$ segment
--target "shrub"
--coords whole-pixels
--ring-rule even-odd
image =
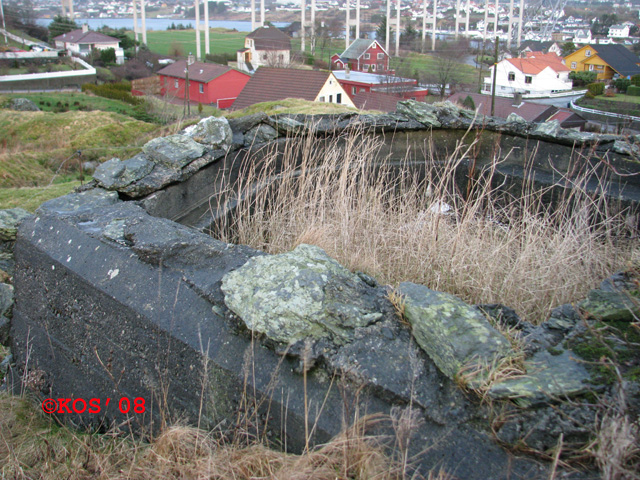
[[[592,93],[588,91],[585,95],[585,98],[590,99],[594,99],[595,97],[596,96],[592,94]]]
[[[595,96],[604,94],[605,83],[590,83],[587,87],[589,92]]]
[[[635,86],[640,86],[640,74],[638,74],[633,76],[632,76],[630,80],[631,84]]]
[[[626,93],[627,89],[631,83],[630,79],[624,78],[620,78],[615,80],[614,84],[619,93]]]
[[[141,105],[144,101],[143,99],[132,96],[130,92],[131,90],[131,84],[128,82],[121,82],[119,83],[114,83],[98,85],[88,83],[82,85],[82,91],[85,92],[89,91],[98,96],[122,101],[132,105]]]
[[[462,104],[464,107],[470,110],[475,110],[476,108],[475,103],[470,95],[469,95],[463,100]]]
[[[577,87],[584,86],[589,84],[595,82],[597,76],[597,72],[581,71],[579,72],[570,72],[569,77],[573,82],[574,86]]]
[[[640,86],[630,85],[627,89],[627,94],[629,95],[636,96],[640,96]]]

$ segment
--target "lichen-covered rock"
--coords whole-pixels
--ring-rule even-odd
[[[37,212],[46,213],[52,213],[59,216],[76,215],[95,210],[95,209],[114,204],[120,201],[117,192],[113,191],[109,191],[99,188],[94,188],[88,191],[77,193],[73,193],[44,202],[38,209]]]
[[[278,133],[274,128],[269,125],[265,124],[261,124],[254,127],[245,133],[244,138],[244,142],[245,146],[250,146],[254,144],[259,144],[269,142],[277,138],[278,137]]]
[[[182,170],[177,170],[160,165],[156,165],[149,174],[134,182],[126,186],[119,188],[119,192],[123,193],[133,198],[138,198],[159,190],[165,186],[183,179]]]
[[[418,344],[427,353],[446,376],[453,379],[462,367],[471,363],[489,364],[497,358],[506,356],[510,350],[510,345],[507,339],[493,327],[479,311],[451,294],[434,291],[424,286],[407,282],[401,284],[398,290],[404,301],[404,314],[412,326],[413,334]]]
[[[512,112],[508,115],[506,119],[507,123],[518,123],[522,124],[525,123],[529,123],[525,119],[517,114]]]
[[[143,152],[152,160],[161,165],[171,169],[180,169],[194,160],[202,156],[205,152],[205,147],[194,140],[190,137],[185,135],[176,134],[165,137],[156,138],[148,142],[143,147]]]
[[[9,319],[3,316],[0,316],[0,345],[7,346],[9,345],[9,339],[10,329],[11,325]],[[1,369],[0,373],[2,373]]]
[[[276,117],[270,117],[269,120],[271,125],[279,132],[283,134],[295,134],[303,131],[307,128],[304,123],[302,123],[292,118],[285,116],[278,116]]]
[[[517,400],[521,404],[529,404],[537,402],[543,402],[549,398],[568,397],[586,392],[590,387],[586,382],[590,379],[590,375],[581,363],[576,362],[574,355],[569,351],[563,350],[553,351],[540,350],[531,359],[524,362],[526,374],[522,376],[512,378],[495,384],[489,389],[488,394],[493,398],[500,399],[509,398]]]
[[[635,299],[630,292],[624,290],[616,291],[606,291],[599,289],[595,289],[590,291],[587,298],[579,303],[579,307],[585,312],[587,316],[604,321],[633,321],[634,317],[640,315],[640,297],[636,296]]]
[[[561,130],[560,123],[556,120],[551,120],[551,121],[538,124],[536,128],[532,132],[533,135],[537,135],[549,137],[556,137]]]
[[[397,103],[397,112],[416,120],[424,125],[428,127],[433,127],[440,128],[442,125],[438,119],[437,112],[437,108],[429,104],[412,100],[402,101]]]
[[[11,109],[18,111],[40,111],[40,108],[32,101],[26,98],[16,98],[12,99],[9,105]]]
[[[228,121],[225,117],[209,117],[201,120],[198,124],[188,127],[184,130],[184,134],[192,138],[197,142],[208,146],[215,149],[218,148],[229,152],[232,143],[233,133]]]
[[[143,153],[123,161],[115,157],[98,166],[93,176],[98,182],[100,186],[109,190],[116,190],[125,187],[149,174],[154,169],[154,163],[150,162]]]
[[[14,294],[14,290],[13,286],[5,283],[0,283],[0,315],[4,316],[8,313],[10,309],[13,304]]]
[[[18,227],[22,222],[32,214],[21,208],[11,208],[13,209],[0,210],[0,241],[5,242],[10,242],[15,241]]]
[[[278,342],[291,343],[307,338],[331,337],[336,343],[343,343],[353,336],[353,329],[368,325],[382,317],[376,306],[374,290],[330,257],[320,248],[303,244],[290,252],[277,255],[254,257],[241,267],[227,274],[221,281],[225,304],[252,330],[263,333],[269,338]]]

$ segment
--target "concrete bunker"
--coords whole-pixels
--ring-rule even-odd
[[[244,297],[235,287],[252,275],[251,289],[263,288],[259,282],[267,276],[259,268],[268,256],[252,248],[220,242],[203,232],[211,230],[213,218],[230,214],[229,204],[213,196],[241,173],[243,162],[253,161],[271,145],[282,144],[306,132],[310,123],[304,116],[268,117],[260,114],[232,121],[208,119],[178,135],[152,140],[136,158],[106,162],[95,174],[96,182],[79,192],[48,202],[21,226],[16,245],[15,304],[10,336],[17,366],[12,382],[27,379],[46,398],[143,398],[149,408],[141,415],[123,415],[115,401],[98,414],[61,414],[73,423],[97,426],[123,422],[137,429],[180,417],[207,428],[222,425],[231,428],[247,409],[253,434],[264,435],[288,449],[301,451],[309,434],[314,444],[330,439],[361,412],[395,414],[400,409],[415,409],[422,422],[409,448],[421,472],[440,467],[462,478],[548,478],[547,466],[531,458],[509,453],[491,436],[486,407],[462,392],[454,380],[455,372],[442,366],[397,318],[386,289],[365,275],[350,274],[316,248],[303,246],[278,265],[301,267],[282,270],[282,278],[292,277],[306,289],[320,292],[308,302],[320,311],[312,329],[286,333],[296,340],[291,345],[276,336],[254,335],[231,306],[230,296]],[[482,119],[478,159],[491,159],[497,150],[516,152],[499,167],[500,183],[516,183],[535,170],[536,180],[553,185],[576,149],[596,151],[619,173],[635,171],[640,144],[621,142],[618,138],[560,130],[556,123],[537,125]],[[312,133],[319,143],[354,127],[384,138],[387,158],[402,160],[408,149],[423,149],[426,138],[437,138],[438,149],[453,149],[456,142],[478,118],[449,104],[438,107],[403,101],[397,114],[328,116],[314,119]],[[485,329],[479,309],[408,284],[403,289],[417,313],[423,306],[419,300],[434,294],[433,303],[451,304],[476,327]],[[634,208],[640,198],[638,179],[613,174],[610,195]],[[556,346],[561,340],[549,325],[541,325],[534,336]],[[526,404],[543,406],[549,397],[534,387]],[[575,326],[575,312],[567,307],[554,317]],[[553,446],[556,439],[548,432],[536,431],[541,446]],[[580,383],[587,378],[580,366],[571,364],[571,379]],[[581,389],[561,383],[553,394],[574,395]],[[496,338],[490,354],[507,348]],[[329,325],[323,308],[341,322]],[[462,183],[470,165],[465,163],[458,174]],[[319,278],[311,277],[305,266],[319,271]],[[571,360],[563,353],[547,361]],[[536,147],[537,157],[526,154]]]

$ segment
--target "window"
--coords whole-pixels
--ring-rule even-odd
[[[532,76],[527,76],[529,75],[525,76],[525,84],[532,84]]]
[[[332,103],[333,101],[333,96],[331,95],[329,95],[329,103]]]
[[[369,60],[370,59],[370,55],[369,53],[365,53],[364,58],[365,60]]]
[[[352,94],[354,94],[354,96],[357,92],[357,87],[352,87]]]
[[[602,65],[598,65],[595,67],[599,70],[603,70],[604,68],[604,66]]]
[[[384,59],[384,53],[378,53],[377,55],[377,59],[379,60]]]
[[[591,50],[586,50],[585,55],[585,56],[590,57],[591,55]]]
[[[375,64],[371,64],[371,66],[370,66],[373,72],[374,71],[375,73],[376,69],[376,65]]]
[[[378,48],[377,47],[377,44],[375,43],[374,43],[371,48],[374,49]]]
[[[589,71],[593,71],[594,69],[594,65],[589,65]]]
[[[383,64],[378,64],[377,66],[378,70],[383,70]]]
[[[263,60],[267,60],[267,54],[263,54],[262,57]]]
[[[175,89],[179,88],[179,81],[177,78],[174,82],[174,88],[177,88]]]
[[[509,72],[508,75],[508,81],[514,81],[515,79],[515,73],[513,72]]]
[[[325,98],[324,96],[320,96],[319,98],[319,102],[325,102]]]
[[[574,60],[574,62],[571,62],[571,66],[570,67],[572,70],[577,68],[577,64]]]
[[[341,104],[341,100],[342,98],[341,93],[340,93],[336,95],[336,103]]]
[[[199,93],[204,93],[204,86],[203,84],[199,84]]]

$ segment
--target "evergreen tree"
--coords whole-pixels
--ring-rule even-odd
[[[376,39],[380,44],[384,45],[386,40],[386,33],[387,21],[386,17],[383,17],[376,30]]]

